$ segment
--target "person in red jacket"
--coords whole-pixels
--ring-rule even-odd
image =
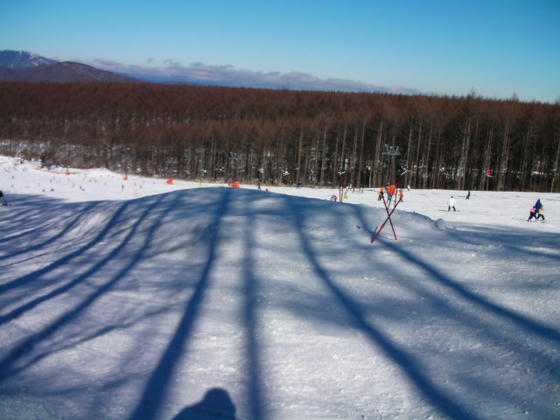
[[[394,184],[390,185],[386,185],[386,190],[388,198],[388,201],[391,201],[391,199],[396,193],[396,185]]]

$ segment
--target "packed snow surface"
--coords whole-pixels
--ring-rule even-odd
[[[343,204],[329,200],[339,190],[294,188],[218,185],[129,176],[102,170],[42,169],[35,163],[0,156],[0,187],[10,205],[0,208],[0,419],[186,419],[199,418],[280,419],[559,419],[560,411],[560,194],[472,191],[468,201],[464,191],[422,190],[406,191],[392,218],[397,241],[388,222],[375,243],[370,240],[388,215],[374,188],[348,192]],[[529,209],[539,197],[544,206],[546,222],[526,221]],[[457,213],[446,209],[450,194],[457,200]]]

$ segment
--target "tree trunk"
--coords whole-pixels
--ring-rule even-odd
[[[355,183],[356,162],[357,158],[358,138],[358,132],[355,128],[354,133],[354,140],[353,145],[351,162],[349,163],[350,175],[350,185],[355,186],[356,182]]]
[[[311,158],[310,156],[311,152],[309,145],[308,147],[305,147],[305,155],[303,167],[301,171],[301,177],[298,184],[306,185],[307,183],[307,179],[309,171],[309,167]]]
[[[358,178],[357,187],[360,188],[362,187],[362,181],[363,159],[363,154],[365,139],[365,134],[366,120],[364,119],[362,123],[362,127],[361,138],[359,154],[358,163],[357,180]]]
[[[297,160],[296,174],[295,181],[296,185],[299,185],[300,183],[301,161],[303,149],[303,139],[304,133],[303,126],[302,124],[300,131],[300,135],[298,143]]]
[[[347,126],[345,122],[343,133],[341,150],[340,163],[339,168],[339,172],[344,172],[347,168],[346,169],[345,154],[346,141],[347,131]]]
[[[320,179],[320,185],[325,185],[325,174],[327,167],[326,157],[328,152],[327,145],[327,124],[325,123],[323,134],[321,150],[321,161],[320,172],[321,170]]]
[[[509,129],[509,124],[506,122],[504,129],[504,132],[502,148],[500,163],[498,177],[498,183],[497,190],[502,192],[505,188],[505,184],[508,168],[508,164],[510,144]]]
[[[490,178],[486,172],[490,169],[491,159],[491,154],[493,139],[493,128],[489,129],[487,144],[484,152],[483,163],[481,170],[481,178],[479,186],[479,190],[488,190],[489,182],[490,182]]]
[[[472,175],[472,172],[468,164],[468,155],[470,148],[470,143],[467,152],[467,158],[466,169],[467,173],[470,178],[470,180],[468,188],[470,190],[474,188],[475,182],[475,176]],[[476,140],[478,136],[478,132],[479,122],[477,118],[475,121],[475,127],[474,134],[472,137],[473,144]],[[472,163],[472,158],[471,161]]]
[[[438,127],[438,132],[436,144],[436,150],[434,162],[432,170],[432,184],[431,188],[434,189],[438,187],[439,186],[440,168],[440,149],[441,131],[441,127]]]
[[[415,168],[414,173],[414,187],[416,188],[418,187],[418,183],[419,163],[419,157],[421,141],[423,123],[421,120],[419,127],[418,138],[416,150],[415,160],[414,164]]]
[[[432,128],[433,130],[432,124],[430,124],[430,128],[428,136],[428,142],[424,155],[422,159],[423,172],[422,179],[422,188],[425,189],[427,188],[429,179],[429,159],[431,148],[432,132]]]
[[[558,137],[558,142],[556,154],[555,161],[553,168],[553,178],[551,184],[551,192],[555,192],[557,187],[558,182],[560,179],[560,170],[559,166],[560,162],[560,134]]]
[[[520,174],[521,174],[521,183],[520,187],[521,191],[525,191],[526,185],[526,181],[528,177],[527,171],[528,165],[528,157],[529,153],[528,152],[530,139],[532,136],[532,132],[531,127],[529,127],[526,134],[524,143]]]
[[[374,185],[381,185],[382,181],[381,182],[382,162],[381,158],[382,148],[382,144],[383,126],[384,124],[382,119],[379,126],[376,142],[374,158],[373,166],[372,170],[374,171]]]
[[[458,190],[463,190],[464,189],[466,173],[467,159],[470,138],[471,126],[471,118],[469,117],[465,126],[463,134],[463,138],[461,150],[461,154],[458,171]]]
[[[333,186],[338,184],[338,154],[339,136],[338,127],[337,129],[334,152],[333,158],[331,163],[332,173],[332,182]]]
[[[412,134],[413,130],[411,125],[409,128],[408,144],[407,149],[406,166],[405,171],[406,169],[405,184],[406,186],[410,185],[411,175],[411,166],[410,168],[411,160]]]

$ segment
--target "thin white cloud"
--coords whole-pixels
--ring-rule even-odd
[[[246,87],[280,89],[315,90],[354,92],[380,92],[414,94],[421,93],[417,90],[400,87],[382,87],[348,79],[339,79],[335,78],[323,79],[307,73],[295,72],[286,73],[274,72],[262,72],[238,69],[231,65],[209,65],[199,62],[192,63],[186,67],[176,60],[170,59],[165,60],[161,66],[150,66],[128,65],[113,61],[99,59],[88,63],[98,68],[153,82],[204,84],[237,87]],[[148,59],[148,63],[156,63],[155,59]]]
[[[181,67],[181,63],[175,60],[171,59],[167,59],[163,61],[164,64],[170,67]]]

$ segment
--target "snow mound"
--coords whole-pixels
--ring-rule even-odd
[[[131,177],[127,181],[95,171],[52,174],[19,165],[0,168],[0,185],[10,204],[0,214],[0,419],[42,418],[167,419],[188,417],[204,411],[241,419],[410,418],[560,418],[559,396],[560,320],[558,276],[560,195],[548,194],[547,223],[525,223],[526,203],[535,201],[531,194],[478,192],[460,205],[465,211],[449,213],[445,205],[449,191],[410,191],[388,222],[386,209],[373,190],[351,193],[344,203],[328,201],[334,190],[270,187],[271,193],[251,188],[201,188],[202,184]],[[383,230],[374,244],[370,240],[383,225]]]
[[[439,230],[444,231],[448,229],[448,226],[444,219],[438,218],[434,223],[435,227]]]

